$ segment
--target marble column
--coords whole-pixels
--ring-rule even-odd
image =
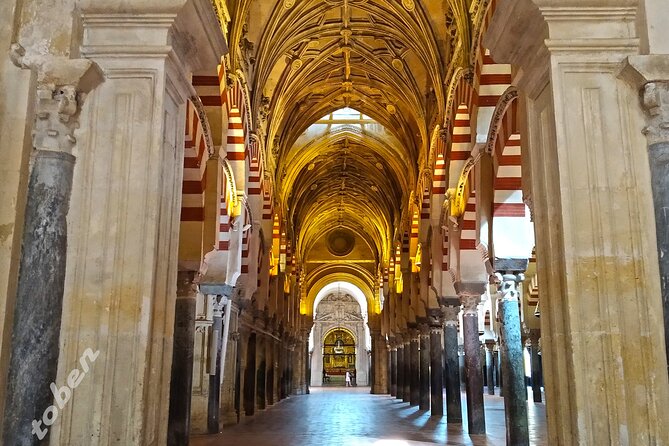
[[[304,343],[301,337],[297,337],[295,344],[295,347],[292,353],[292,394],[297,395],[303,395],[306,391],[302,380],[304,375],[305,366],[304,361],[304,351],[305,353]]]
[[[527,407],[527,393],[524,368],[524,351],[521,334],[519,307],[519,297],[518,284],[524,277],[520,274],[497,274],[500,281],[499,290],[500,297],[498,303],[500,322],[500,348],[503,352],[502,359],[502,368],[506,380],[504,400],[507,444],[520,445],[518,446],[529,445],[529,439]]]
[[[220,391],[222,378],[221,373],[223,334],[223,311],[225,304],[224,298],[218,295],[214,304],[213,322],[211,328],[211,334],[214,347],[211,351],[209,377],[209,389],[207,411],[207,429],[210,434],[218,433],[220,430]]]
[[[443,320],[440,310],[431,310],[436,312],[430,325],[430,396],[431,400],[430,404],[432,416],[443,416],[444,411],[443,392],[444,387],[443,382],[443,354],[444,352],[442,344],[443,334]]]
[[[388,393],[387,372],[387,350],[385,337],[381,335],[381,330],[375,330],[371,332],[372,342],[372,383],[371,394],[384,394]]]
[[[398,381],[397,382],[398,375],[398,368],[397,357],[398,359],[397,348],[394,339],[392,340],[390,351],[390,396],[397,397]]]
[[[397,379],[396,398],[399,399],[404,400],[404,368],[405,370],[404,361],[404,347],[403,338],[401,335],[395,339],[397,339],[396,355],[397,359],[397,372],[396,370]]]
[[[78,123],[82,94],[80,82],[83,76],[90,75],[96,79],[85,88],[90,89],[102,80],[98,67],[90,61],[72,60],[57,68],[74,70],[69,79],[59,79],[68,85],[40,85],[37,91],[36,118],[33,129],[33,141],[32,168],[29,177],[18,281],[14,313],[4,415],[3,443],[20,445],[35,444],[48,434],[47,419],[42,414],[53,403],[53,396],[49,389],[50,383],[56,381],[65,282],[68,235],[67,223],[72,187],[75,158],[72,154],[76,140],[73,135]]]
[[[471,434],[485,434],[485,419],[483,389],[483,379],[481,363],[478,317],[478,308],[480,301],[480,294],[462,294],[461,299],[463,307],[463,332],[465,355],[465,364],[467,407],[468,432]],[[483,287],[481,287],[481,295],[483,291]]]
[[[540,347],[539,343],[540,335],[540,330],[530,330],[530,349],[531,375],[533,399],[535,403],[542,403],[542,393],[541,389],[542,385],[542,373],[539,353]]]
[[[494,374],[494,362],[493,358],[494,354],[495,341],[491,340],[485,340],[486,360],[486,374],[488,393],[490,395],[495,395]]]
[[[419,347],[419,332],[417,328],[413,328],[411,331],[410,352],[410,405],[415,406],[419,405],[420,399],[420,367],[421,365]]]
[[[410,403],[411,399],[411,395],[412,371],[411,359],[412,361],[411,352],[411,336],[408,332],[405,337],[404,350],[404,380],[403,401]]]
[[[447,422],[450,424],[462,424],[462,419],[460,373],[458,335],[458,317],[460,310],[460,306],[450,305],[444,305],[442,309],[444,317],[444,384],[446,389],[447,409]]]
[[[266,344],[268,341],[266,335],[258,334],[257,342],[256,383],[256,408],[260,410],[265,410],[267,401],[266,397],[267,383],[267,369]]]
[[[187,446],[190,433],[190,423],[195,333],[196,291],[192,282],[195,275],[195,271],[179,271],[177,278],[177,296],[175,314],[173,349],[170,389],[170,401],[168,423],[168,437],[167,442],[168,446]]]
[[[419,340],[420,356],[420,382],[419,389],[420,393],[419,398],[419,406],[420,410],[429,410],[430,408],[430,356],[430,327],[426,322],[419,325],[420,336]]]

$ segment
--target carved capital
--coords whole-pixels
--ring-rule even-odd
[[[505,301],[513,301],[518,302],[519,300],[520,294],[518,290],[518,283],[522,282],[524,278],[524,274],[504,274],[504,275],[497,273],[496,276],[499,283],[498,288],[498,292],[500,296],[500,300]]]
[[[441,309],[429,309],[427,312],[427,317],[428,323],[430,327],[437,327],[441,328],[443,325],[443,313]]]
[[[444,320],[444,324],[447,326],[457,326],[458,321],[458,317],[461,309],[459,305],[458,306],[452,305],[446,305],[441,307],[442,312]]]
[[[481,301],[481,295],[462,295],[461,299],[463,310],[463,317],[478,315],[478,307]]]
[[[650,145],[661,142],[669,142],[669,80],[667,81],[649,82],[644,87],[642,104],[648,115],[647,125],[643,131]]]
[[[418,327],[420,338],[425,338],[429,337],[430,331],[430,325],[427,323],[420,323]]]

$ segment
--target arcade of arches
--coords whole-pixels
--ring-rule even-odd
[[[486,434],[485,392],[503,391],[507,445],[528,445],[528,404],[545,399],[547,445],[669,445],[669,382],[666,335],[669,324],[669,237],[665,210],[669,208],[669,13],[665,0],[55,0],[4,0],[0,5],[0,409],[2,444],[103,445],[187,445],[190,434],[223,432],[234,424],[265,416],[262,410],[348,371],[374,394],[389,394],[472,434]],[[526,369],[533,387],[527,402]]]

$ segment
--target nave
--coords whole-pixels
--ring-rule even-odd
[[[236,444],[246,446],[423,446],[442,445],[465,446],[500,446],[505,444],[505,425],[502,399],[498,396],[485,396],[487,431],[486,435],[469,436],[465,426],[447,423],[445,417],[431,417],[429,413],[387,395],[371,395],[368,388],[360,387],[354,389],[314,388],[309,395],[292,397],[269,408],[260,417],[248,420],[217,435],[200,435],[192,437],[190,446],[223,446]],[[546,435],[545,406],[539,403],[530,403],[528,408],[530,441],[533,446],[547,446]]]

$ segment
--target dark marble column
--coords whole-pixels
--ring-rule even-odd
[[[420,384],[419,388],[420,392],[419,399],[419,406],[420,410],[429,410],[430,406],[430,336],[430,329],[428,324],[427,323],[419,325],[420,335],[419,345],[420,351]]]
[[[410,344],[410,361],[411,365],[410,374],[411,377],[410,382],[410,405],[415,406],[420,404],[420,369],[421,363],[419,345],[420,347],[419,332],[417,328],[416,328],[412,330],[412,336]]]
[[[486,375],[488,394],[491,395],[495,395],[494,374],[493,358],[495,342],[490,340],[486,340],[485,344],[486,356]]]
[[[497,359],[498,368],[497,366],[498,376],[498,378],[499,396],[504,397],[504,393],[505,393],[504,389],[503,372],[502,367],[501,365],[503,361],[502,359],[503,353],[501,349],[498,350]]]
[[[55,381],[59,354],[59,343],[66,264],[67,236],[67,218],[75,158],[68,153],[45,150],[38,150],[34,153],[32,170],[29,180],[19,277],[12,332],[11,349],[4,417],[4,445],[30,445],[39,443],[38,436],[32,434],[31,420],[36,420],[41,425],[40,429],[48,429],[43,423],[43,411],[54,403],[49,384]]]
[[[396,397],[398,384],[397,379],[398,370],[397,357],[397,347],[393,339],[390,351],[390,392],[391,396]]]
[[[403,401],[407,402],[411,402],[411,384],[412,380],[411,351],[411,339],[410,335],[407,335],[404,346],[404,386]]]
[[[220,296],[216,300],[214,307],[213,322],[211,328],[211,335],[214,340],[216,349],[212,352],[212,357],[208,358],[210,367],[209,374],[208,413],[207,418],[207,429],[210,434],[218,433],[220,429],[220,398],[221,376],[221,360],[223,337],[223,308],[225,304]]]
[[[195,275],[195,271],[179,271],[177,279],[177,293],[174,328],[173,351],[171,371],[169,416],[168,423],[168,446],[187,446],[189,441],[194,349],[196,297],[197,293],[193,286],[192,281]]]
[[[458,317],[460,310],[460,306],[448,305],[441,307],[444,315],[444,384],[446,389],[447,407],[447,422],[454,424],[462,424],[462,418],[460,372],[458,338]]]
[[[539,330],[531,330],[530,337],[531,346],[530,347],[532,388],[533,394],[533,401],[536,403],[542,403],[542,394],[541,390],[542,384],[542,377],[541,362],[539,354],[539,344],[540,334]]]
[[[470,434],[485,434],[485,419],[483,389],[483,379],[481,363],[479,332],[478,321],[478,307],[480,300],[480,294],[462,294],[461,299],[463,307],[463,333],[465,353],[465,364],[467,407],[468,430]]]
[[[502,359],[502,368],[505,378],[505,396],[504,401],[505,411],[507,444],[520,446],[529,445],[529,436],[526,399],[527,391],[525,382],[523,346],[521,340],[521,333],[519,307],[519,293],[517,289],[517,283],[522,279],[522,275],[503,274],[499,289],[500,296],[498,303],[500,322],[500,348],[503,352]]]
[[[258,335],[256,349],[257,353],[256,384],[256,408],[263,411],[266,407],[266,388],[267,378],[266,374],[267,370],[266,346],[267,338],[263,335]]]
[[[444,410],[443,405],[443,349],[442,345],[443,331],[443,327],[441,324],[441,315],[439,310],[439,314],[437,317],[438,324],[430,325],[430,363],[431,371],[430,375],[431,381],[430,385],[431,411],[431,416],[443,416]]]
[[[53,77],[69,85],[40,85],[37,90],[35,108],[36,117],[32,131],[34,151],[28,185],[15,305],[11,334],[7,382],[0,385],[6,385],[2,444],[13,445],[48,444],[48,429],[44,411],[55,402],[49,385],[56,380],[59,351],[59,345],[67,254],[67,222],[72,186],[75,158],[71,153],[76,142],[73,131],[77,128],[82,97],[104,79],[102,73],[94,62],[84,59],[62,60],[49,66],[39,66],[39,70],[49,78],[55,70],[58,74]]]
[[[396,398],[404,400],[404,345],[402,337],[398,338],[396,351],[397,361],[397,379]]]

